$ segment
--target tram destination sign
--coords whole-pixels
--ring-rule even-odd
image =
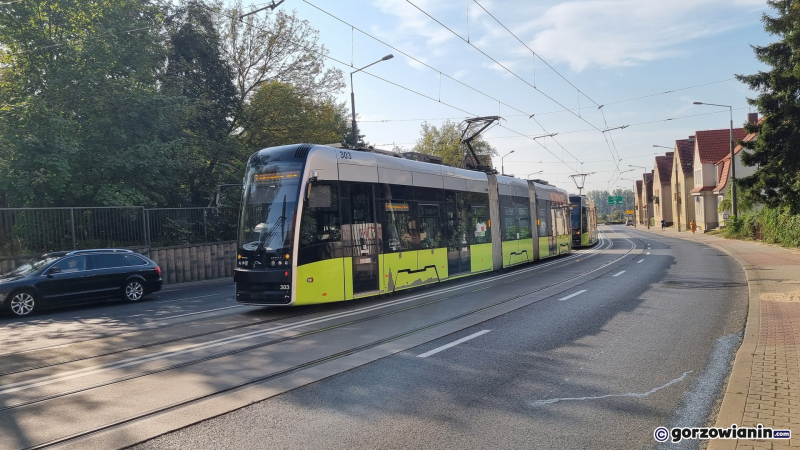
[[[608,199],[608,204],[611,205],[623,205],[624,201],[623,200],[623,196],[609,196]]]

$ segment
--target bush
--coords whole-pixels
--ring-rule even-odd
[[[760,230],[760,237],[765,242],[777,244],[788,247],[800,247],[800,215],[792,214],[788,208],[765,208],[758,211],[751,211],[743,214],[739,217],[732,217],[728,219],[728,224],[723,233],[725,237],[741,239],[757,239]]]

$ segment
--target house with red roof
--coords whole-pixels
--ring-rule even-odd
[[[636,180],[635,185],[635,202],[634,206],[635,218],[635,223],[644,224],[644,211],[641,200],[643,195],[642,192],[643,183],[642,180]]]
[[[656,156],[655,159],[653,177],[653,212],[654,222],[658,227],[663,219],[668,226],[671,226],[673,222],[672,192],[671,187],[672,169],[674,156],[674,152],[669,152],[662,156]]]
[[[716,163],[717,180],[717,185],[713,191],[714,194],[718,196],[718,203],[722,201],[729,192],[731,175],[731,158],[729,153]],[[734,148],[735,168],[735,174],[737,178],[742,178],[754,174],[757,168],[752,166],[744,166],[741,161],[741,152],[743,148],[740,143]],[[721,226],[724,226],[725,221],[731,213],[729,210],[718,212],[718,220]],[[750,123],[763,122],[763,116],[760,120],[757,113],[750,113],[747,118]],[[758,133],[749,133],[741,140],[748,143],[757,137]]]
[[[719,129],[717,130],[705,130],[696,132],[693,167],[694,177],[694,187],[690,192],[693,198],[695,213],[695,219],[699,230],[703,232],[719,227],[718,212],[719,196],[714,194],[719,178],[717,171],[717,163],[730,153],[731,146],[730,129]],[[733,132],[733,140],[742,140],[746,135],[744,128],[735,128]]]
[[[642,206],[642,223],[646,225],[650,223],[653,216],[653,171],[651,171],[643,174],[642,185],[642,195],[640,199],[640,203]]]
[[[672,173],[670,185],[672,194],[672,202],[671,200],[673,223],[678,231],[685,231],[689,229],[689,225],[694,218],[694,209],[690,202],[690,196],[689,192],[694,186],[693,170],[694,158],[695,136],[690,136],[688,139],[676,140],[672,169]]]

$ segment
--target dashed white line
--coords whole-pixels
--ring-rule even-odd
[[[651,253],[652,252],[647,252],[646,255],[650,255]]]
[[[577,296],[585,292],[587,292],[588,291],[584,289],[569,295],[565,297],[559,299],[559,301],[563,301]]]
[[[617,277],[625,273],[627,271],[622,270],[624,271],[621,271],[618,273],[614,275],[613,276],[613,277]]]
[[[638,263],[636,264],[641,263],[645,260],[643,259],[640,260],[636,262]]]
[[[425,358],[432,355],[442,351],[460,344],[467,341],[475,338],[487,333],[492,330],[483,330],[473,334],[457,340],[450,343],[434,349],[419,355],[417,357],[421,358]]]

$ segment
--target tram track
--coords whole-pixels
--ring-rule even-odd
[[[505,304],[540,291],[560,285],[602,270],[626,257],[636,250],[636,245],[631,239],[640,240],[632,236],[626,239],[632,246],[624,253],[618,257],[592,269],[543,286],[514,295],[488,305],[473,309],[451,317],[374,341],[281,370],[198,397],[168,405],[98,427],[34,446],[28,448],[44,448],[87,436],[116,427],[121,426],[213,397],[223,395],[253,385],[261,383],[331,361],[389,342],[446,324]],[[163,367],[156,370],[142,372],[119,378],[95,385],[2,408],[0,411],[22,407],[80,393],[133,379],[192,365],[297,339],[403,312],[448,300],[471,293],[479,292],[496,287],[493,283],[463,292],[397,309],[367,316],[330,326],[223,352]],[[613,241],[609,239],[605,244],[605,248],[596,248],[591,254],[579,253],[570,255],[570,259],[578,258],[582,259],[601,254],[613,247]],[[526,268],[525,272],[519,271],[501,275],[503,278],[515,275],[521,275],[515,281],[527,278],[531,268]],[[405,299],[400,299],[394,302],[407,302],[418,300],[420,295]],[[605,274],[601,273],[582,282],[578,286],[585,284]],[[392,305],[379,304],[360,309],[373,309]],[[498,277],[494,277],[474,284],[484,284],[490,281],[496,281]],[[547,264],[565,262],[567,257]],[[541,301],[558,294],[553,294],[536,301]],[[621,267],[631,263],[630,261],[617,266]],[[349,313],[370,312],[357,310]],[[0,387],[1,394],[4,387]],[[451,288],[447,290],[458,290]]]
[[[0,379],[6,376],[99,358],[121,354],[128,352],[204,337],[236,330],[268,324],[284,320],[294,319],[337,310],[343,310],[352,306],[352,301],[348,302],[339,302],[321,305],[313,311],[309,311],[286,315],[233,326],[156,341],[134,346],[130,346],[84,356],[50,362],[18,369],[0,372]],[[474,283],[481,283],[495,280],[500,277],[512,275],[526,275],[530,272],[549,268],[560,263],[581,258],[586,250],[578,250],[565,257],[528,267],[516,269],[512,272],[495,275],[483,280],[474,280],[468,283],[459,284],[456,288],[466,287]],[[107,338],[100,338],[66,344],[62,344],[62,346],[82,344]],[[25,350],[24,353],[32,353],[38,351],[48,350],[49,346],[40,348]],[[613,241],[608,240],[609,246],[600,250],[605,251],[613,247]],[[18,353],[0,354],[0,358],[12,356]],[[433,286],[428,285],[416,287],[412,289],[425,289]],[[386,296],[408,293],[411,289],[395,293]],[[454,286],[444,287],[438,291],[446,291]],[[606,242],[600,241],[597,247],[601,247]],[[436,295],[436,291],[424,295]],[[595,252],[600,248],[587,249]],[[594,255],[598,253],[590,253],[587,255]]]

